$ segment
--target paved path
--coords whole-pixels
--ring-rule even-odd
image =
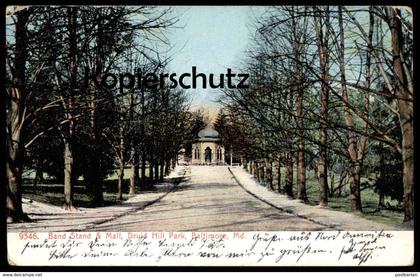
[[[85,209],[70,213],[59,208],[37,203],[24,203],[24,209],[36,222],[32,223],[11,224],[7,227],[11,231],[29,230],[34,231],[284,231],[348,229],[359,230],[381,229],[385,226],[374,223],[351,214],[333,212],[315,207],[310,207],[270,191],[256,184],[252,177],[240,168],[233,168],[231,173],[228,167],[222,166],[192,166],[188,167],[179,167],[171,177],[179,178],[184,175],[183,181],[174,185],[174,179],[168,178],[166,183],[162,184],[158,192],[140,194],[120,205],[101,208]],[[341,217],[350,224],[343,224],[343,220],[338,220],[337,216]],[[45,210],[49,211],[46,215]]]
[[[302,218],[304,218],[336,230],[357,230],[361,231],[374,230],[400,230],[400,227],[387,225],[375,222],[364,218],[356,214],[332,210],[325,207],[306,205],[301,200],[291,199],[285,195],[280,194],[270,190],[265,187],[258,184],[254,177],[249,174],[243,169],[239,167],[233,167],[228,169],[230,170],[237,181],[247,192],[268,204],[281,210]]]
[[[273,231],[296,230],[324,230],[329,228],[278,210],[257,199],[245,191],[234,179],[226,166],[190,166],[189,180],[181,184],[172,192],[158,202],[145,209],[103,224],[97,225],[93,230],[102,231],[109,230],[116,231],[120,230],[133,231],[240,231]]]

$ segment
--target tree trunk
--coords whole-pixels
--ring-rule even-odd
[[[35,173],[35,175],[33,181],[33,186],[32,188],[34,192],[36,189],[39,177],[39,172],[36,168]]]
[[[7,205],[8,213],[7,222],[10,223],[15,222],[19,222],[23,220],[28,220],[28,217],[23,213],[22,204],[22,193],[21,189],[22,183],[22,157],[21,159],[22,152],[18,142],[10,142],[9,140],[9,155],[8,159],[6,163],[6,171],[8,183],[7,188]],[[10,144],[14,144],[12,147]]]
[[[289,128],[286,131],[286,168],[285,181],[285,185],[284,189],[286,194],[290,197],[294,197],[293,188],[293,160],[292,153],[291,136],[291,132]]]
[[[385,207],[385,194],[381,191],[379,191],[379,197],[378,206],[378,210],[379,210]]]
[[[280,194],[282,192],[281,185],[281,157],[279,153],[277,161],[277,190]]]
[[[402,30],[401,15],[398,8],[389,6],[384,8],[386,13],[386,19],[390,29],[393,63],[393,71],[396,83],[396,97],[402,137],[401,149],[394,144],[391,144],[395,149],[401,152],[403,159],[404,221],[410,221],[414,219],[414,149],[413,122],[414,118],[413,111],[413,92],[414,88],[413,73],[413,64],[404,64],[402,55],[404,52],[402,48],[405,40]],[[371,43],[368,43],[369,51],[375,55],[376,64],[390,92],[394,91],[391,79],[384,69],[380,56]],[[350,12],[346,10],[352,21],[361,32],[365,39],[369,41],[368,36],[361,25]],[[372,18],[373,12],[370,12]]]
[[[340,178],[338,186],[338,195],[336,196],[341,197],[343,193],[343,189],[345,185],[345,180],[347,175],[347,171],[342,171],[340,175]]]
[[[117,199],[118,201],[122,201],[122,193],[124,177],[125,156],[125,145],[124,134],[124,130],[123,126],[120,126],[120,140],[119,147],[118,151],[119,151],[118,155],[119,161],[119,165],[118,184],[118,188]]]
[[[100,148],[98,138],[98,117],[97,115],[100,101],[98,102],[97,92],[101,95],[105,92],[93,85],[90,90],[90,99],[89,103],[90,113],[90,126],[91,124],[90,142],[92,151],[88,172],[89,177],[88,178],[89,193],[93,196],[93,206],[103,206],[103,195],[101,167],[99,148]],[[102,18],[101,9],[98,9],[97,25],[98,31],[96,49],[96,77],[101,76],[103,69],[104,57],[103,44],[104,46],[103,37]]]
[[[362,210],[361,200],[360,189],[360,178],[361,168],[360,163],[357,162],[353,164],[351,168],[352,172],[352,178],[350,184],[351,202],[352,210],[354,211],[361,212]]]
[[[318,176],[320,191],[319,206],[328,206],[328,193],[327,170],[327,132],[326,128],[328,121],[329,83],[329,74],[328,70],[329,65],[328,42],[328,29],[324,33],[323,25],[329,27],[329,11],[327,6],[325,13],[325,23],[321,25],[322,18],[315,17],[316,40],[320,59],[320,66],[322,73],[321,80],[321,95],[320,99],[321,107],[320,130],[319,141],[319,153],[318,172]],[[317,15],[321,16],[323,15],[319,14]]]
[[[404,38],[402,31],[401,20],[401,13],[393,7],[388,7],[389,27],[390,27],[392,42],[393,66],[393,70],[395,75],[397,88],[397,101],[402,137],[402,143],[403,173],[403,195],[404,217],[404,222],[414,220],[414,158],[413,111],[413,83],[408,78],[412,76],[412,74],[407,67],[404,67],[402,54]]]
[[[154,178],[154,165],[153,161],[149,161],[148,165],[149,167],[149,179],[151,183],[153,182]]]
[[[41,159],[39,160],[38,160],[36,165],[35,172],[36,172],[34,180],[33,189],[35,190],[37,186],[38,182],[44,182],[43,173],[43,160]]]
[[[350,184],[351,200],[351,205],[352,211],[361,212],[362,210],[361,202],[360,181],[361,163],[363,159],[365,146],[366,146],[366,137],[361,135],[359,150],[357,150],[357,139],[354,131],[355,127],[350,109],[350,104],[347,89],[345,73],[344,41],[344,31],[342,15],[342,8],[340,5],[338,15],[339,19],[340,37],[339,57],[340,77],[342,92],[344,103],[344,117],[347,130],[348,145],[347,149],[350,160],[351,174],[352,179]],[[366,66],[366,81],[365,85],[368,89],[370,86],[370,55],[368,52]],[[372,26],[371,22],[369,39],[371,39]],[[365,125],[366,130],[369,125]],[[368,105],[364,108],[368,109]]]
[[[258,163],[258,170],[260,177],[260,183],[265,184],[265,165],[263,161]]]
[[[146,156],[147,158],[146,152],[146,148],[144,139],[145,135],[145,92],[142,85],[141,94],[140,93],[141,99],[140,98],[141,103],[141,114],[140,118],[141,122],[140,128],[142,140],[141,151],[141,172],[140,189],[141,191],[145,190],[146,186]],[[149,174],[150,177],[153,174]]]
[[[169,159],[170,160],[166,160],[165,165],[165,174],[167,177],[170,173],[171,164],[171,160]]]
[[[285,185],[284,190],[286,194],[290,197],[292,197],[294,196],[293,191],[293,163],[291,153],[288,152],[286,155],[286,164],[285,181]]]
[[[22,193],[21,189],[22,181],[21,176],[22,172],[22,168],[20,162],[15,162],[19,159],[9,159],[6,165],[8,170],[6,172],[8,181],[7,194],[7,203],[8,215],[7,222],[10,223],[14,222],[27,221],[29,218],[23,213],[22,204]],[[15,155],[15,158],[18,154],[17,152],[9,156]]]
[[[139,177],[139,155],[136,153],[134,153],[133,160],[131,163],[131,174],[130,179],[129,196],[134,196],[136,192],[136,188],[138,183]]]
[[[70,87],[67,106],[65,108],[68,121],[68,131],[63,135],[64,147],[64,208],[67,210],[73,210],[73,189],[75,180],[73,168],[74,164],[74,142],[75,132],[74,105],[74,97],[77,86],[77,57],[76,53],[77,45],[76,35],[77,29],[77,8],[73,7],[68,7],[68,19],[69,41],[70,46],[69,53],[70,64],[69,68],[70,76]]]
[[[332,171],[330,171],[330,184],[329,193],[329,197],[333,197],[334,193],[334,187],[335,177],[335,173]]]
[[[293,45],[293,49],[295,61],[295,74],[297,86],[296,111],[296,117],[297,149],[297,168],[296,166],[297,174],[297,198],[305,202],[307,201],[306,186],[306,176],[305,153],[304,155],[305,147],[304,135],[303,114],[303,103],[304,91],[303,84],[304,80],[302,76],[301,50],[301,39],[296,30],[297,25],[296,23],[294,10],[292,10],[292,16],[291,21],[292,27],[292,31],[294,38]]]
[[[254,176],[256,177],[258,182],[259,182],[258,166],[258,163],[259,162],[255,161],[254,166]]]
[[[25,126],[22,124],[24,120],[24,108],[26,96],[26,80],[25,75],[26,67],[25,65],[27,57],[27,25],[29,14],[28,9],[23,9],[17,13],[16,29],[15,34],[14,68],[11,93],[9,97],[9,114],[10,118],[8,121],[8,141],[7,139],[8,155],[6,162],[7,192],[7,222],[17,222],[30,220],[23,212],[22,205],[22,176],[24,149],[22,140],[21,141]]]
[[[146,185],[146,155],[143,151],[141,161],[141,173],[140,186],[140,190],[143,191],[145,189]]]
[[[249,164],[249,172],[252,176],[254,172],[253,171],[253,165],[254,161],[252,159]]]
[[[260,163],[258,162],[256,162],[255,167],[257,179],[260,184],[261,181],[261,176]]]
[[[120,157],[119,165],[118,182],[118,186],[117,201],[122,201],[123,197],[122,198],[123,191],[124,173],[124,163],[125,165],[124,158],[122,157]]]
[[[350,166],[351,174],[350,188],[351,198],[351,207],[352,211],[361,212],[362,212],[361,200],[360,185],[361,176],[360,175],[361,171],[361,167],[360,163],[356,160],[357,161],[351,161],[351,168]]]
[[[92,156],[90,162],[87,169],[87,174],[84,176],[86,177],[85,181],[87,189],[88,194],[92,196],[92,203],[94,207],[103,206],[103,193],[101,175],[99,171],[100,169],[100,165],[99,161],[97,157],[99,154],[96,149],[92,150]],[[91,140],[92,148],[95,148],[96,144],[95,140]]]
[[[297,162],[297,198],[305,202],[307,201],[306,186],[306,175],[305,154],[305,148],[303,134],[303,114],[302,110],[303,102],[303,91],[302,89],[298,91],[297,106]]]
[[[384,188],[383,183],[384,185],[385,166],[385,160],[383,142],[379,142],[379,176],[377,179],[377,187],[379,195],[378,209],[385,207],[384,198],[385,200]]]
[[[176,169],[174,168],[178,165],[178,161],[179,157],[177,153],[173,159],[172,158],[172,163],[171,165],[172,169]]]
[[[159,161],[157,160],[154,166],[154,175],[155,173],[154,178],[157,182],[159,179]]]
[[[270,190],[274,190],[273,184],[272,171],[272,161],[267,159],[266,162],[266,174],[267,186],[268,186]]]
[[[325,163],[326,162],[325,157],[325,153],[324,155],[325,150],[323,150],[320,156],[320,159],[318,165],[318,176],[320,188],[320,196],[319,205],[322,206],[327,206],[328,204],[328,190],[327,175],[327,171]]]
[[[164,161],[163,158],[160,162],[159,178],[159,180],[163,180],[164,176]]]
[[[73,163],[74,159],[73,154],[73,149],[72,142],[69,140],[65,140],[64,143],[64,209],[68,210],[72,210],[73,208],[73,190],[74,184],[73,182],[75,178],[74,179]]]

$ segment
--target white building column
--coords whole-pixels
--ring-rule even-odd
[[[221,151],[222,159],[221,159],[224,164],[225,162],[225,151],[224,147],[221,147]]]

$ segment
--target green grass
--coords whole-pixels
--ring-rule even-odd
[[[46,203],[57,206],[62,206],[64,202],[64,198],[63,193],[54,192],[42,193],[36,192],[24,192],[23,196],[30,199],[40,202]],[[75,193],[73,197],[73,205],[76,207],[93,207],[92,203],[92,199],[87,195],[83,193]],[[104,192],[103,195],[104,199],[103,206],[109,206],[114,205],[118,203],[116,194],[114,193]],[[128,194],[124,192],[123,197],[123,201],[128,200]]]
[[[118,180],[118,178],[119,170],[117,169],[118,170],[114,170],[108,175],[107,180]],[[131,177],[131,169],[129,168],[125,168],[124,171],[124,179],[129,178],[130,175]],[[149,170],[148,166],[146,166],[146,170],[145,175],[147,177],[149,177]],[[140,168],[139,172],[141,170]],[[138,173],[141,174],[141,172]]]
[[[378,208],[379,196],[372,188],[368,187],[361,190],[361,199],[363,212],[361,216],[370,220],[380,223],[392,225],[397,225],[403,222],[404,215],[398,202],[388,197],[385,197],[385,202],[391,208]],[[318,180],[314,171],[306,171],[306,184],[308,200],[308,205],[319,205],[319,185]],[[329,198],[328,208],[335,210],[346,212],[351,212],[351,199],[349,193],[349,188],[347,184],[344,190],[348,196],[341,196],[343,197],[334,196]],[[284,184],[285,168],[281,168],[281,177],[282,187]],[[294,185],[294,195],[296,195],[296,173],[295,169],[293,173]],[[334,177],[335,181],[335,186],[338,186],[339,176],[337,175]],[[273,176],[274,184],[276,184],[276,175],[273,168]],[[367,178],[362,177],[362,183],[368,181]],[[330,179],[327,180],[330,184]]]
[[[108,180],[118,180],[119,169],[115,169],[110,172],[109,173],[107,178],[105,179]],[[23,178],[26,179],[30,180],[35,178],[35,171],[33,170],[26,170],[22,175]],[[131,174],[131,168],[127,167],[125,167],[124,170],[124,179],[128,179]],[[147,165],[145,175],[147,177],[149,177],[149,169]],[[83,180],[83,179],[82,175],[78,180]],[[44,177],[46,177],[48,178],[45,173],[44,172]],[[139,175],[141,172],[141,168],[139,171]]]
[[[53,183],[43,184],[39,184],[34,188],[30,182],[23,185],[23,197],[37,201],[57,206],[62,206],[64,202],[63,188],[63,184]],[[93,207],[92,198],[86,192],[83,182],[79,180],[77,185],[73,189],[73,205],[77,207]],[[114,205],[120,203],[117,199],[117,180],[106,180],[104,183],[103,199],[104,197],[103,205],[106,206]],[[128,186],[129,180],[125,179],[123,185],[123,196],[122,194],[123,201],[128,199]]]
[[[362,211],[363,209],[362,217],[381,223],[395,225],[402,223],[404,216],[402,211],[396,211],[392,209],[378,208],[379,196],[372,188],[364,188],[361,192]],[[307,180],[307,192],[309,203],[315,205],[319,204],[319,185],[314,173],[310,173]],[[350,195],[341,197],[334,196],[329,199],[328,207],[334,210],[337,210],[345,212],[351,212],[351,200]],[[398,206],[398,201],[392,200],[387,196],[384,201],[396,209]],[[348,192],[349,188],[347,187],[344,189]],[[338,180],[338,176],[336,176],[334,180]],[[365,181],[363,177],[361,181]]]
[[[55,183],[55,181],[44,174],[45,182],[39,183],[34,189],[33,182],[35,175],[34,171],[26,171],[23,175],[24,182],[23,187],[23,197],[37,201],[57,206],[62,206],[64,201],[63,188],[63,183]],[[104,197],[103,205],[106,206],[114,205],[120,203],[117,198],[118,186],[118,170],[113,170],[103,182],[103,199]],[[83,177],[80,177],[77,182],[74,188],[73,203],[75,207],[93,207],[92,198],[86,192]],[[128,200],[129,182],[131,174],[131,168],[124,168],[124,180],[122,188],[122,195],[123,201]],[[154,188],[149,185],[146,192],[154,192]],[[149,172],[146,166],[146,177],[149,177]]]

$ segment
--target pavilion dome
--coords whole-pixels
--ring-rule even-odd
[[[215,130],[211,128],[206,128],[202,130],[198,133],[198,136],[201,138],[219,138],[219,133]]]

